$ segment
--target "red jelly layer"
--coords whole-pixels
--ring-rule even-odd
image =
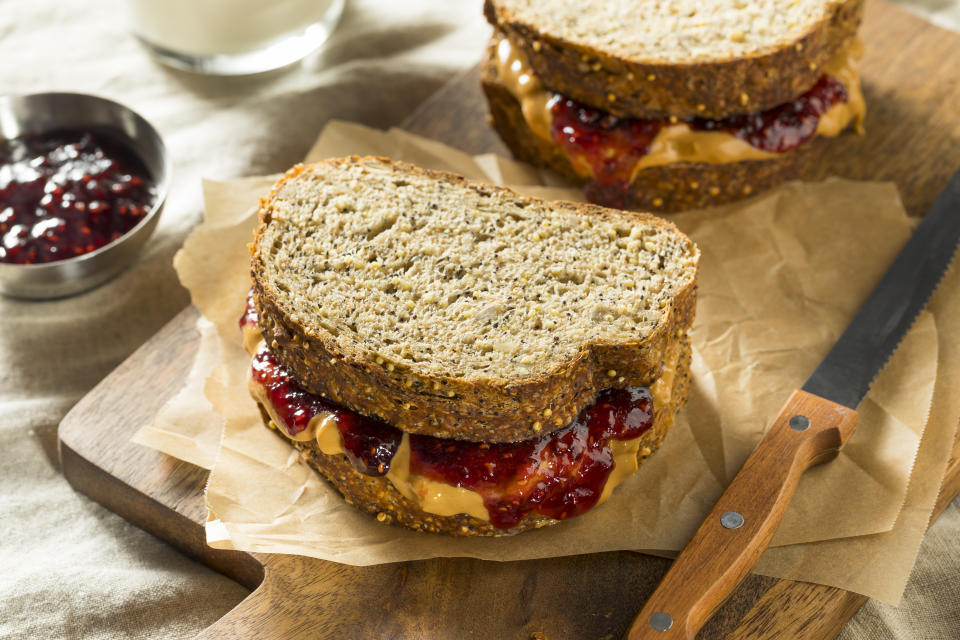
[[[469,489],[481,495],[493,525],[505,529],[515,526],[525,515],[534,512],[557,519],[564,519],[584,513],[596,504],[615,465],[610,446],[610,439],[628,440],[638,437],[652,426],[654,404],[647,388],[605,389],[571,424],[561,430],[521,442],[488,444],[416,435],[410,435],[410,472],[447,484]],[[253,359],[253,379],[264,387],[283,428],[291,437],[305,430],[313,417],[322,412],[330,412],[335,416],[347,457],[357,470],[368,475],[381,476],[386,474],[402,439],[403,431],[331,403],[304,390],[263,344]]]
[[[275,413],[282,423],[278,426],[283,428],[291,438],[304,431],[312,418],[322,413],[332,413],[335,417],[346,454],[352,465],[362,473],[374,476],[385,476],[402,438],[402,432],[385,424],[340,407],[304,390],[288,371],[265,345],[261,346],[252,359],[252,374],[254,381],[264,388]]]
[[[733,117],[722,120],[693,119],[687,122],[693,130],[725,131],[761,150],[774,153],[783,153],[796,148],[814,136],[821,116],[835,104],[848,102],[848,91],[841,82],[832,76],[823,76],[816,85],[797,99],[758,114]]]
[[[241,329],[248,326],[254,328],[258,326],[258,312],[254,300],[254,293],[252,287],[247,296],[244,312],[239,319],[239,325]]]
[[[81,131],[63,131],[49,135],[20,137],[0,143],[0,262],[24,264],[47,263],[91,252],[121,237],[144,218],[155,200],[156,192],[145,167],[129,149],[110,136]]]
[[[572,158],[584,160],[592,169],[592,178],[586,189],[586,198],[595,203],[624,208],[630,205],[629,183],[637,163],[649,150],[658,133],[667,123],[663,121],[619,117],[556,94],[549,103],[553,118],[550,135]],[[795,100],[760,113],[717,120],[693,118],[682,121],[695,130],[726,132],[763,151],[783,153],[794,149],[808,140],[815,134],[820,118],[832,105],[848,101],[848,93],[840,81],[830,76],[824,76],[815,86]]]
[[[653,425],[653,404],[649,389],[633,387],[625,389],[606,389],[566,428],[522,442],[486,444],[410,435],[411,472],[435,480],[474,491],[481,495],[494,526],[506,529],[517,525],[524,516],[533,512],[556,519],[564,519],[582,514],[596,504],[615,465],[610,445],[610,439],[628,440],[638,437]]]
[[[549,104],[552,114],[552,135],[555,141],[574,158],[585,160],[591,168],[593,178],[587,186],[586,197],[592,202],[625,208],[629,205],[627,188],[634,168],[641,158],[649,152],[650,146],[665,123],[661,121],[617,117],[569,98],[554,95]]]

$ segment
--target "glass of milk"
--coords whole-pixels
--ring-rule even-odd
[[[231,75],[255,73],[278,68],[296,62],[315,50],[326,41],[340,17],[346,0],[127,0],[131,13],[132,29],[159,61],[174,67],[200,73]]]

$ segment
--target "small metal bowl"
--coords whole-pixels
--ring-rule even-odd
[[[68,93],[44,93],[30,95],[0,97],[0,141],[27,135],[53,133],[67,129],[77,129],[111,134],[126,145],[143,162],[156,188],[156,200],[146,215],[136,226],[119,238],[89,253],[49,263],[26,265],[0,262],[0,293],[15,297],[34,299],[47,299],[73,295],[97,286],[114,276],[132,262],[157,225],[168,188],[171,166],[163,141],[153,126],[137,113],[118,103],[91,95]]]

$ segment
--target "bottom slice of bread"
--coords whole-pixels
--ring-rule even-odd
[[[289,440],[275,429],[278,434],[300,450],[302,458],[340,492],[348,503],[374,516],[379,522],[397,524],[416,530],[460,536],[505,536],[561,522],[555,519],[533,513],[527,515],[514,527],[507,529],[497,528],[489,522],[464,514],[441,516],[423,511],[416,502],[402,495],[386,476],[370,476],[357,471],[343,454],[329,455],[323,453],[315,440],[301,442]],[[639,437],[638,463],[641,463],[659,447],[674,423],[677,412],[685,403],[689,392],[691,351],[688,339],[683,337],[667,406],[654,406],[653,426]],[[261,403],[260,411],[266,425],[271,426],[269,414]],[[579,517],[590,517],[588,513]]]
[[[821,153],[824,146],[822,139],[816,138],[773,159],[743,161],[719,164],[703,163],[680,163],[649,167],[641,170],[634,176],[627,193],[618,193],[616,198],[601,198],[603,204],[617,204],[623,208],[665,212],[671,212],[717,205],[741,199],[766,190],[802,174]],[[495,66],[488,60],[484,67],[482,87],[488,100],[493,126],[515,157],[536,166],[548,168],[578,184],[589,182],[576,172],[561,146],[534,133],[524,117],[520,104],[508,88],[498,82]]]

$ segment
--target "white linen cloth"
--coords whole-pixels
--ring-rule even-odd
[[[481,15],[482,0],[419,0],[400,3],[387,0],[350,0],[340,25],[324,51],[302,64],[283,72],[243,78],[204,78],[156,66],[127,30],[121,1],[0,0],[0,93],[16,94],[55,90],[94,93],[125,103],[146,116],[163,134],[175,164],[171,192],[157,232],[138,262],[113,282],[77,298],[36,303],[0,299],[0,482],[0,638],[190,638],[238,603],[248,592],[242,587],[186,557],[72,490],[56,468],[56,424],[78,399],[189,302],[170,265],[172,255],[201,214],[200,178],[225,178],[281,172],[305,154],[323,124],[334,117],[380,127],[396,125],[457,72],[477,62],[489,31]],[[900,610],[869,602],[842,633],[840,638],[949,638],[960,626],[960,592],[954,586],[960,566],[960,505],[956,500],[929,532]],[[900,0],[901,4],[960,30],[960,6],[941,0]]]

